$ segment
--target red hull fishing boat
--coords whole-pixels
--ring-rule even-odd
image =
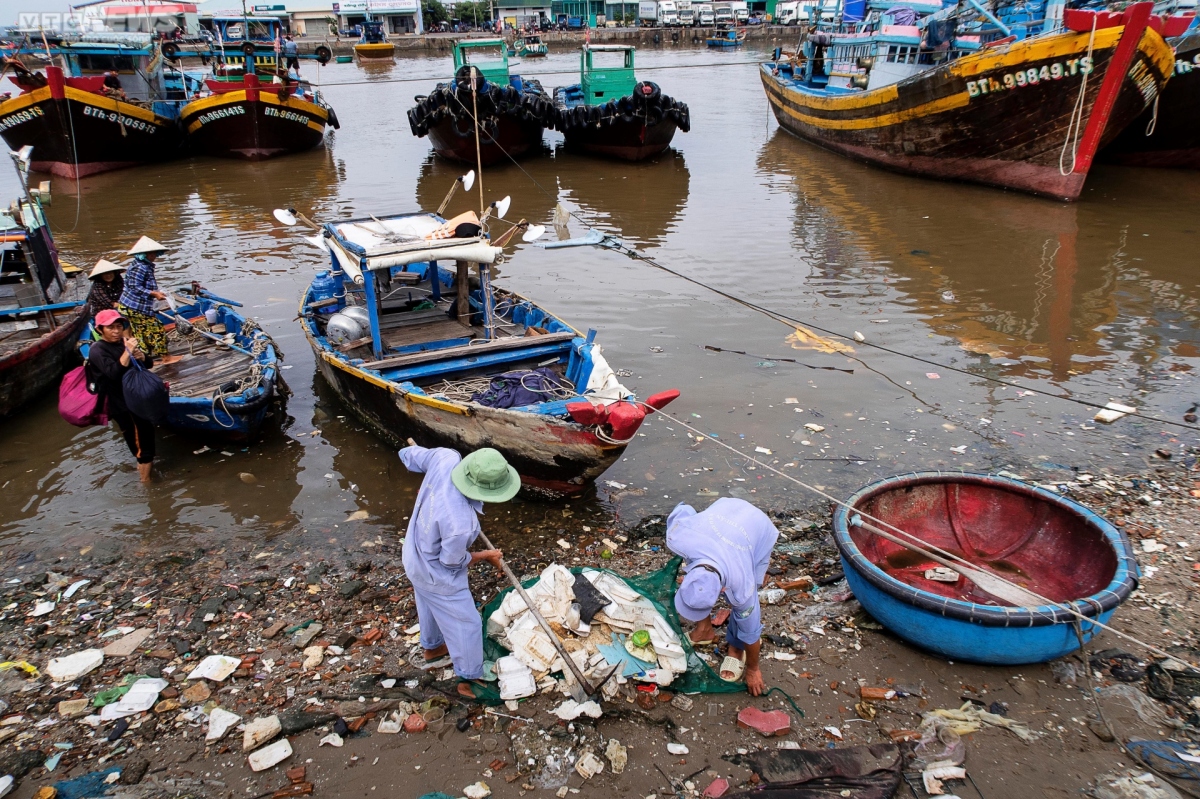
[[[1162,90],[1157,105],[1143,113],[1100,153],[1100,159],[1106,162],[1137,166],[1200,169],[1200,32],[1193,31],[1186,35],[1169,41],[1175,51],[1174,75]]]
[[[193,151],[215,156],[259,160],[311,149],[322,143],[326,126],[339,127],[336,115],[314,90],[306,94],[296,81],[281,83],[261,83],[257,75],[252,73],[230,79],[213,78],[206,81],[211,95],[190,102],[181,110],[181,119]]]
[[[441,157],[474,164],[478,161],[485,166],[528,154],[541,148],[544,128],[555,124],[555,108],[536,81],[509,74],[506,43],[501,39],[457,42],[454,51],[455,78],[450,84],[440,84],[427,96],[416,97],[417,105],[408,111],[408,117],[413,134],[419,137],[428,135],[434,150]],[[471,60],[473,52],[499,56],[496,60]]]
[[[169,86],[162,73],[163,55],[146,35],[103,34],[104,41],[92,41],[90,36],[76,42],[63,42],[51,52],[67,64],[66,70],[60,65],[45,65],[43,74],[31,72],[13,58],[5,64],[17,73],[9,78],[22,90],[16,95],[0,99],[0,135],[13,151],[32,144],[35,148],[32,169],[74,179],[117,169],[181,157],[183,138],[177,117],[183,86]],[[120,86],[106,86],[104,81],[116,79]]]
[[[634,161],[658,155],[668,148],[677,130],[690,131],[690,115],[687,105],[665,95],[655,83],[637,82],[634,71],[634,47],[618,45],[595,46],[584,45],[581,54],[581,83],[555,89],[555,99],[558,115],[555,127],[564,134],[566,147],[584,152]],[[596,57],[605,58],[614,54],[622,59],[620,64],[606,65],[596,63]]]
[[[797,59],[764,63],[760,74],[770,104],[782,128],[836,152],[899,171],[936,178],[968,181],[1025,191],[1062,200],[1077,200],[1096,153],[1152,104],[1172,71],[1173,56],[1160,31],[1170,34],[1180,20],[1153,17],[1150,3],[1137,3],[1118,13],[1066,10],[1063,28],[1042,32],[1043,21],[1023,27],[986,12],[989,22],[981,25],[974,10],[965,22],[955,23],[946,8],[916,20],[915,12],[870,1],[864,20],[809,34]],[[1024,11],[1013,5],[1014,17]]]
[[[0,258],[5,266],[0,280],[0,418],[9,416],[57,384],[69,363],[79,358],[75,355],[75,342],[86,321],[86,307],[81,300],[84,291],[79,274],[69,278],[65,275],[36,193],[30,193],[26,200],[12,204],[8,210],[0,212]],[[22,173],[29,163],[27,150],[17,156]]]

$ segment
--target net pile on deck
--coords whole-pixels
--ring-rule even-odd
[[[539,611],[559,636],[567,650],[587,679],[613,665],[624,664],[602,690],[607,697],[615,694],[618,685],[628,679],[666,686],[688,669],[688,659],[677,631],[651,601],[613,573],[585,568],[574,574],[560,564],[549,565],[526,591]],[[549,676],[566,668],[555,647],[517,592],[511,591],[486,619],[486,634],[512,653],[495,661],[502,699],[518,699],[557,686],[557,680]]]

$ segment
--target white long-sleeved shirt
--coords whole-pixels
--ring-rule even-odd
[[[410,521],[402,552],[404,570],[414,587],[430,593],[450,595],[468,589],[468,567],[471,557],[468,550],[482,530],[477,517],[482,511],[483,503],[469,499],[456,488],[451,479],[451,472],[461,461],[460,455],[452,449],[411,446],[400,450],[399,456],[405,467],[411,471],[425,474]]]

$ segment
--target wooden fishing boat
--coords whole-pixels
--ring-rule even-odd
[[[465,236],[457,218],[449,226],[438,214],[412,213],[353,219],[328,224],[309,242],[330,250],[332,270],[318,274],[300,303],[304,332],[316,356],[319,371],[349,410],[391,446],[402,446],[409,437],[426,446],[449,446],[465,454],[483,446],[498,448],[521,475],[524,486],[533,493],[557,496],[580,493],[621,455],[645,417],[644,407],[622,386],[595,343],[595,330],[584,334],[522,296],[492,287],[490,267],[502,253],[485,235]],[[665,392],[645,401],[658,408],[675,398],[679,392]],[[497,386],[502,375],[511,392]]]
[[[182,356],[178,362],[154,366],[154,370],[170,387],[170,405],[167,419],[163,426],[178,433],[237,441],[252,441],[258,437],[272,405],[283,400],[287,390],[279,371],[282,357],[272,339],[256,323],[239,312],[240,304],[214,295],[205,290],[176,289],[174,295],[180,304],[171,312],[162,311],[157,314],[167,330],[170,355]],[[86,359],[90,343],[99,336],[89,320],[80,337],[80,351]]]
[[[85,280],[76,269],[69,278],[64,271],[39,202],[31,197],[0,212],[0,263],[4,264],[0,277],[0,417],[7,417],[56,386],[69,364],[76,363],[75,343],[86,320],[86,307],[82,301],[87,289]]]
[[[869,0],[867,20],[816,31],[807,37],[797,60],[776,59],[761,66],[760,76],[779,125],[794,134],[839,153],[907,173],[1000,186],[1064,200],[1077,200],[1096,153],[1152,104],[1172,70],[1172,53],[1159,31],[1169,32],[1178,21],[1151,16],[1151,3],[1132,4],[1121,13],[1066,10],[1063,28],[1042,32],[1045,20],[1015,22],[1025,11],[1024,4],[1007,6],[981,24],[974,9],[956,22],[951,8],[913,4],[894,8],[878,0]]]
[[[510,74],[506,44],[503,39],[456,41],[453,53],[455,76],[451,82],[440,84],[427,96],[418,96],[414,107],[407,112],[412,133],[419,137],[428,136],[435,152],[445,158],[475,164],[477,159],[476,118],[482,134],[478,141],[478,158],[484,166],[529,154],[541,149],[544,128],[553,126],[556,118],[555,108],[537,80],[523,80],[519,75]],[[472,91],[472,69],[475,77]]]
[[[563,133],[566,147],[589,153],[636,161],[657,155],[669,146],[677,130],[690,131],[690,115],[687,105],[665,95],[655,82],[637,82],[634,69],[634,47],[622,45],[585,45],[581,48],[581,83],[557,88],[554,95],[557,114],[555,128]],[[597,57],[609,61],[614,55],[620,59],[619,64],[597,63]]]
[[[1183,36],[1167,40],[1175,52],[1174,74],[1163,89],[1157,103],[1146,111],[1115,138],[1100,154],[1101,161],[1136,166],[1200,169],[1200,31],[1194,30]]]
[[[359,42],[354,45],[354,54],[361,59],[377,59],[394,58],[395,44],[389,41],[383,27],[383,22],[368,20],[362,24],[362,34]]]
[[[12,151],[32,144],[35,148],[32,169],[74,179],[112,170],[176,158],[184,155],[182,130],[178,122],[179,107],[185,96],[182,71],[168,79],[163,70],[164,55],[148,34],[88,34],[73,41],[62,41],[51,50],[55,62],[43,66],[43,73],[31,71],[13,57],[5,65],[16,73],[8,77],[21,91],[13,96],[0,95],[0,135]],[[106,72],[114,72],[120,88],[105,86]]]
[[[544,57],[548,55],[548,48],[538,35],[530,34],[518,37],[514,43],[514,52],[517,57],[525,58],[540,57]]]
[[[209,94],[191,101],[181,109],[181,119],[193,152],[216,156],[260,160],[314,148],[323,142],[326,126],[340,127],[334,110],[322,100],[319,91],[292,80],[281,83],[261,83],[258,75],[252,71],[248,74],[209,78],[206,82]]]
[[[719,30],[705,40],[708,47],[719,48],[730,48],[740,46],[744,44],[746,37],[746,33],[733,28],[723,30]]]
[[[1058,606],[1020,607],[1005,604],[956,572],[934,571],[940,565],[927,557],[866,531],[854,520],[857,513],[867,514],[969,562],[975,569],[1004,578],[1057,603],[1070,605],[1087,617],[1105,623],[1136,586],[1139,571],[1127,537],[1102,517],[1058,494],[1001,476],[932,472],[890,478],[861,489],[834,513],[834,534],[850,588],[866,610],[892,632],[911,643],[957,661],[1012,665],[1048,661],[1079,649],[1073,614]],[[1082,622],[1083,640],[1090,640],[1098,628]]]

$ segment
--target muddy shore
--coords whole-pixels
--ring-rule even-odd
[[[812,576],[818,588],[791,591],[782,603],[765,608],[764,678],[794,699],[802,718],[778,692],[755,699],[744,693],[693,696],[673,703],[669,688],[649,702],[626,685],[601,718],[562,723],[548,712],[563,697],[540,695],[496,716],[450,698],[454,683],[440,670],[425,674],[407,664],[416,616],[400,563],[401,526],[392,537],[372,533],[336,551],[289,549],[286,543],[209,550],[25,552],[6,548],[0,642],[4,661],[25,661],[42,670],[36,678],[14,667],[0,673],[0,696],[7,705],[0,723],[0,769],[20,778],[14,797],[31,797],[43,786],[116,766],[127,773],[110,789],[124,796],[254,797],[304,795],[310,782],[313,796],[418,796],[434,790],[460,797],[466,787],[483,780],[497,797],[608,792],[629,797],[697,795],[716,778],[728,779],[731,792],[753,785],[753,772],[730,759],[786,740],[811,749],[891,742],[920,727],[922,713],[974,702],[1029,728],[1028,740],[997,726],[964,736],[969,783],[947,784],[962,797],[1075,796],[1113,769],[1145,773],[1105,737],[1090,696],[1083,658],[1073,656],[1051,664],[1008,668],[952,663],[899,642],[861,611],[841,580],[825,507],[773,513],[783,533],[771,573],[777,584]],[[1053,486],[1126,529],[1144,571],[1142,585],[1114,617],[1115,627],[1161,647],[1194,648],[1198,582],[1195,459],[1155,464],[1138,476],[1086,475]],[[518,573],[531,575],[550,562],[603,565],[625,575],[648,571],[666,562],[660,519],[607,527],[566,517],[559,528],[507,552]],[[1121,738],[1190,740],[1197,718],[1184,697],[1165,702],[1148,698],[1142,672],[1153,658],[1112,636],[1102,635],[1088,646],[1089,654],[1116,648],[1134,656],[1092,660],[1092,676],[1112,730]],[[240,729],[206,744],[207,714],[215,706],[250,720],[277,715],[295,752],[281,764],[257,774],[249,769]],[[118,722],[88,723],[98,695],[131,675],[162,678],[168,684],[150,711],[126,717],[127,730],[115,737]],[[56,687],[44,672],[51,657],[132,642],[130,654],[109,654],[95,671]],[[400,707],[400,718],[430,700],[449,703],[444,721],[419,733],[380,734],[377,725]],[[789,713],[792,730],[777,740],[737,726],[735,715],[747,705]],[[186,671],[212,653],[234,657],[236,669],[222,681],[185,679]],[[480,565],[471,576],[477,599],[490,599],[501,586],[493,569]],[[569,766],[589,747],[607,767],[587,781]],[[628,765],[617,775],[603,754],[610,738],[627,748]],[[868,702],[860,696],[863,686],[898,690],[898,699]],[[555,750],[568,755],[561,769],[546,768]],[[504,533],[502,518],[484,518],[489,533]],[[667,743],[686,745],[687,755],[668,754]],[[342,746],[319,743],[340,729]],[[896,796],[925,796],[903,783]],[[1130,704],[1129,687],[1145,700]]]

